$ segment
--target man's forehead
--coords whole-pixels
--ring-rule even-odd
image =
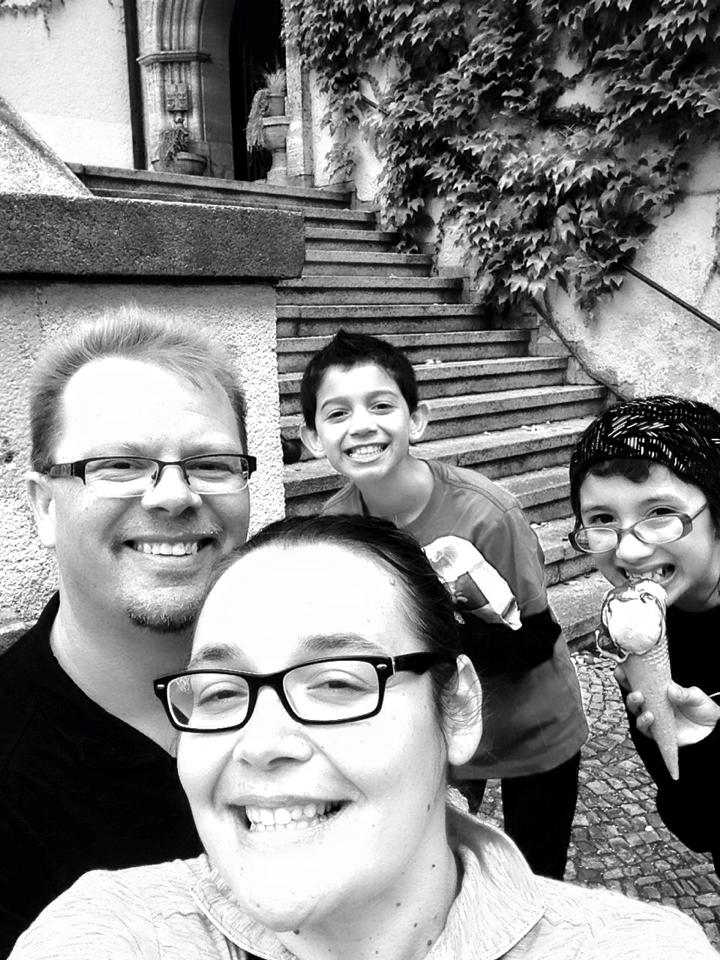
[[[121,440],[133,441],[138,438],[170,435],[177,436],[199,430],[229,432],[239,440],[236,418],[226,393],[217,381],[208,375],[196,384],[182,374],[163,368],[159,363],[122,357],[108,357],[88,362],[70,378],[61,397],[58,441],[83,439],[89,442]]]

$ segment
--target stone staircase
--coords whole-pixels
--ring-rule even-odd
[[[423,442],[416,446],[416,455],[440,459],[478,470],[507,488],[518,498],[544,546],[550,600],[572,647],[584,645],[595,626],[601,597],[606,587],[586,557],[577,557],[564,535],[571,526],[567,469],[571,447],[591,418],[603,409],[607,400],[602,386],[568,383],[568,358],[534,355],[538,321],[523,315],[499,322],[466,295],[462,277],[432,277],[430,256],[394,252],[395,235],[378,230],[374,212],[351,208],[351,195],[344,190],[246,183],[106,168],[74,167],[74,171],[94,193],[101,196],[276,207],[303,211],[306,225],[306,261],[301,278],[280,282],[277,291],[277,346],[282,434],[287,440],[297,439],[300,420],[299,385],[305,362],[340,328],[382,336],[404,349],[415,367],[422,396],[432,413]],[[341,483],[326,461],[316,461],[303,454],[301,461],[285,466],[286,507],[289,514],[313,513]]]

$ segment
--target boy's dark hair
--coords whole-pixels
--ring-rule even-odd
[[[650,469],[653,465],[653,461],[641,459],[618,458],[615,459],[597,462],[588,468],[586,475],[601,477],[618,476],[636,483],[642,483],[650,478]]]
[[[345,369],[364,364],[374,364],[386,372],[396,383],[411,413],[415,411],[419,403],[416,377],[411,363],[401,350],[385,340],[362,333],[350,333],[341,328],[330,342],[312,356],[303,373],[300,393],[302,414],[307,428],[315,430],[317,397],[323,378],[329,368],[336,366]]]

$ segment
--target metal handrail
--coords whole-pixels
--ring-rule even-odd
[[[720,322],[714,319],[696,307],[681,298],[668,289],[629,264],[620,264],[620,268],[658,292],[713,328],[720,331]],[[378,111],[385,116],[389,116],[389,111],[371,98],[361,93],[360,98],[362,102]],[[472,172],[472,166],[461,158],[460,163],[468,170]]]
[[[683,308],[715,329],[720,331],[720,322],[712,318],[699,309],[690,304],[660,284],[650,278],[632,266],[627,264],[621,264],[621,268],[625,271],[643,282]]]

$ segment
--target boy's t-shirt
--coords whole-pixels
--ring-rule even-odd
[[[459,779],[482,779],[528,775],[550,770],[574,756],[586,740],[588,732],[578,680],[562,635],[551,641],[548,657],[527,669],[480,669],[484,695],[483,713],[484,733],[474,760],[455,771]],[[420,515],[404,528],[424,547],[441,537],[453,535],[468,540],[505,579],[515,595],[524,624],[522,637],[508,628],[477,623],[477,644],[481,646],[483,633],[492,633],[494,643],[509,644],[526,642],[535,622],[541,630],[550,622],[544,578],[544,558],[538,541],[514,496],[475,471],[435,461],[426,461],[433,476],[433,493]],[[323,514],[363,513],[367,512],[359,489],[350,483],[324,504]],[[468,623],[473,614],[464,614]]]

